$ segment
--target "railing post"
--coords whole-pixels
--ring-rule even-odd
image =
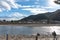
[[[6,34],[6,40],[8,40],[8,34]]]

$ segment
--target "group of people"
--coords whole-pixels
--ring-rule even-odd
[[[57,40],[56,36],[57,36],[56,32],[54,32],[56,31],[52,32],[53,40]],[[37,32],[36,39],[37,40],[38,40],[38,36],[40,36],[39,32],[38,34]]]

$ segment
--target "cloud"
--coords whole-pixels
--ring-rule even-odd
[[[25,10],[29,11],[35,15],[35,14],[39,14],[43,13],[48,12],[46,9],[36,8],[26,8],[21,10]]]
[[[8,17],[10,17],[10,20],[19,20],[25,17],[27,17],[27,15],[17,12],[13,12],[15,13],[11,13]]]
[[[1,6],[7,9],[8,10],[12,9],[11,8],[10,6],[7,2],[3,1],[0,1],[0,6]]]
[[[40,0],[35,0],[35,4],[37,5],[22,5],[17,3],[17,2],[24,1],[31,1],[29,0],[0,0],[0,12],[1,12],[5,10],[11,10],[13,8],[17,8],[15,9],[21,8],[25,8],[23,9],[27,8],[31,8],[34,7],[32,8],[36,7],[39,8],[41,6],[37,4],[40,4]],[[46,9],[49,8],[47,9],[52,8],[59,8],[59,5],[55,4],[54,1],[55,0],[47,0],[47,2],[46,7],[47,5]],[[36,12],[38,12],[37,10]],[[43,0],[43,2],[44,2],[44,1]],[[45,6],[44,5],[44,7],[45,7]],[[36,10],[36,9],[35,8],[35,10]]]
[[[44,0],[46,1],[45,5],[47,6],[41,6],[39,7],[46,9],[50,9],[48,10],[52,9],[53,12],[53,8],[55,10],[60,8],[60,5],[59,5],[54,2],[56,0]]]
[[[15,0],[18,2],[30,1],[31,0]]]
[[[47,0],[47,2],[46,6],[41,6],[41,8],[46,9],[49,11],[47,12],[52,12],[58,10],[56,9],[60,9],[60,5],[59,5],[53,2],[56,0]]]
[[[40,0],[35,0],[34,2],[36,3],[33,5],[28,4],[30,5],[22,5],[17,3],[23,1],[23,2],[26,1],[32,1],[30,0],[0,0],[0,12],[4,11],[5,10],[11,10],[13,8],[17,8],[15,9],[22,8],[20,9],[27,11],[25,10],[32,12],[30,13],[36,14],[48,12],[53,11],[60,8],[59,5],[55,4],[54,1],[55,0],[47,0],[47,2],[46,6],[42,6],[41,8],[42,3],[41,5],[37,5],[40,4]],[[13,14],[16,16],[15,14],[17,13]],[[17,15],[19,15],[18,13]],[[44,0],[43,1],[44,3]],[[53,10],[50,10],[51,9]]]
[[[18,18],[22,17],[26,17],[27,16],[23,14],[18,12],[15,12],[11,14],[10,13],[9,17],[18,17]]]
[[[19,20],[25,17],[26,17],[28,16],[18,12],[14,12],[12,13],[7,16],[0,17],[0,20],[10,20],[8,21],[13,20]]]
[[[46,13],[47,12],[52,12],[60,8],[59,5],[55,4],[54,1],[55,0],[46,0],[47,2],[46,6],[35,5],[23,8],[22,10],[26,10],[29,11],[34,14]],[[39,4],[39,1],[41,0],[36,0],[35,4]],[[43,2],[44,2],[44,1],[43,0]]]
[[[53,7],[58,5],[53,2],[56,0],[48,0],[49,6],[53,6]]]
[[[11,18],[7,17],[9,18],[0,18],[0,20],[5,20],[9,21],[14,20],[18,20],[18,18]]]
[[[34,7],[35,6],[25,5],[27,6],[19,4],[18,5],[17,1],[20,2],[21,0],[4,0],[0,0],[0,12],[2,12],[6,10],[7,10],[7,11],[12,9],[13,8],[17,8],[15,9],[22,8]],[[31,1],[29,0],[23,0],[21,1]]]
[[[1,12],[2,12],[1,8],[0,11]]]
[[[24,6],[19,5],[20,8],[26,8],[35,7],[33,6],[28,6],[30,5]]]
[[[11,10],[13,8],[19,8],[19,4],[16,3],[16,0],[0,0],[0,11],[4,11],[4,9],[7,10]]]
[[[37,0],[35,1],[39,1],[41,0]]]
[[[56,8],[60,7],[60,5],[59,5],[54,2],[56,0],[47,0],[48,4],[46,5],[49,7]]]

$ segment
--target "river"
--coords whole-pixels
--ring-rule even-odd
[[[54,31],[58,34],[60,34],[60,26],[48,26],[50,27],[44,26],[37,26],[39,27],[35,26],[37,27],[29,26],[19,26],[7,25],[0,25],[0,35],[3,34],[16,34],[14,35],[18,34],[27,35],[32,35],[33,33],[33,35],[37,33],[43,34],[47,34],[47,35],[52,33]]]

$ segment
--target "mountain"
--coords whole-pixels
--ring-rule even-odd
[[[18,21],[35,21],[46,20],[50,19],[51,20],[60,21],[60,9],[59,9],[54,12],[52,12],[42,13],[35,15],[31,15],[20,20]]]
[[[60,9],[56,11],[55,11],[53,16],[52,19],[55,20],[60,21]]]
[[[44,13],[35,15],[31,15],[20,20],[21,21],[30,21],[28,20],[36,21],[48,19],[48,18],[51,14],[49,11],[48,13]]]

